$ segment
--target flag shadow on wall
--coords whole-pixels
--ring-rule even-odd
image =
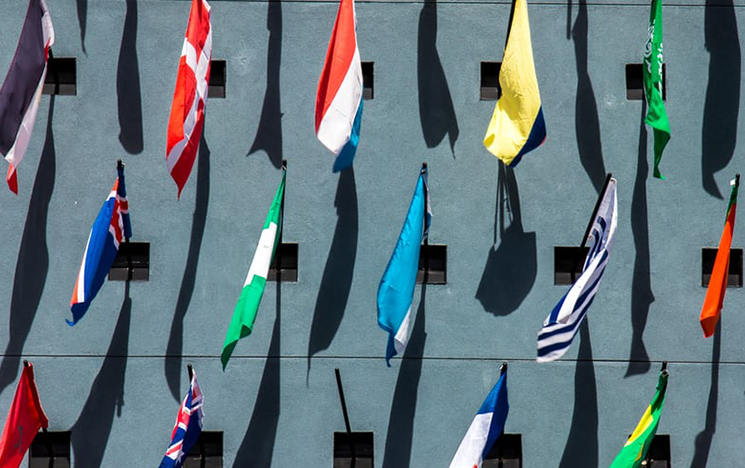
[[[282,27],[282,10],[280,1],[268,1],[267,26],[269,33],[267,50],[266,89],[259,123],[254,141],[246,156],[261,150],[265,151],[271,163],[277,168],[281,168],[283,156],[282,143],[282,118],[280,92],[280,82]]]
[[[708,81],[704,109],[702,132],[702,184],[706,192],[720,199],[723,197],[714,178],[715,173],[725,168],[731,161],[736,145],[740,101],[741,55],[735,10],[732,0],[707,0],[705,10],[705,45],[710,55]]]
[[[112,338],[101,368],[92,385],[89,395],[77,420],[71,429],[71,442],[75,466],[79,468],[100,468],[113,424],[114,413],[120,418],[124,404],[124,392],[132,303],[129,293],[129,281],[125,285],[125,293],[118,320],[113,333]]]
[[[422,283],[421,288],[420,302],[414,327],[402,359],[392,402],[384,452],[382,468],[408,468],[410,464],[415,415],[418,395],[418,387],[422,371],[424,349],[427,336],[425,325],[425,310],[426,284]]]
[[[521,212],[518,188],[513,169],[497,161],[499,167],[494,230],[494,245],[489,248],[486,264],[477,290],[476,297],[486,311],[499,316],[508,315],[518,308],[533,287],[537,272],[537,252],[535,232],[524,232],[521,219]],[[505,228],[505,218],[509,218],[509,226]]]
[[[50,96],[46,134],[33,187],[16,265],[11,299],[9,319],[9,339],[0,368],[0,393],[15,381],[20,366],[23,349],[38,309],[45,284],[49,266],[49,255],[46,235],[49,206],[55,183],[56,156],[53,130],[54,96]]]
[[[323,273],[315,306],[308,348],[307,381],[309,374],[313,355],[328,348],[335,336],[343,318],[351,288],[356,257],[358,237],[358,204],[353,167],[340,172],[334,204],[337,210],[338,218],[331,245]]]
[[[87,22],[87,14],[88,0],[76,0],[77,8],[77,13],[80,31],[80,36],[81,46],[83,53],[87,55],[85,46],[85,42]]]
[[[198,161],[196,196],[189,247],[185,266],[171,327],[164,364],[165,376],[172,394],[176,402],[181,402],[180,384],[181,380],[183,344],[183,324],[194,290],[198,264],[205,227],[209,201],[210,179],[210,151],[205,138],[203,129],[199,150]]]
[[[137,5],[137,0],[126,0],[126,13],[118,61],[116,81],[118,116],[120,129],[119,140],[123,148],[130,154],[137,154],[143,152],[143,130],[140,83],[140,78],[136,45],[138,16]]]
[[[425,142],[428,148],[433,148],[439,145],[447,134],[451,151],[455,158],[454,147],[459,135],[459,130],[456,116],[446,77],[439,56],[436,43],[437,37],[437,0],[425,0],[420,14],[418,28],[417,72],[419,110],[421,125]]]
[[[711,382],[706,411],[705,421],[705,425],[702,431],[696,436],[694,444],[695,451],[690,468],[706,468],[713,438],[716,428],[718,404],[719,374],[719,368],[721,352],[721,319],[717,326],[713,339],[713,345],[711,367]]]

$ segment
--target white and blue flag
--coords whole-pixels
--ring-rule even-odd
[[[390,359],[404,350],[408,342],[412,323],[411,317],[413,297],[418,269],[421,242],[427,237],[431,218],[427,180],[427,167],[423,164],[405,222],[390,260],[379,285],[377,299],[378,323],[381,328],[389,333],[386,355],[386,362],[390,367]]]
[[[607,264],[617,225],[616,179],[610,178],[593,223],[589,237],[590,245],[581,275],[562,298],[546,319],[538,334],[537,353],[537,362],[544,362],[556,360],[565,354],[569,347],[594,299]]]
[[[509,409],[507,386],[507,370],[504,366],[501,376],[483,403],[465,435],[451,463],[449,468],[480,468],[483,461],[504,429]]]

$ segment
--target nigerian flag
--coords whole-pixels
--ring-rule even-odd
[[[660,372],[656,393],[650,404],[634,431],[628,439],[624,446],[611,464],[610,468],[637,468],[641,466],[647,454],[649,448],[656,433],[660,418],[665,396],[667,386],[668,374],[667,369]]]
[[[282,227],[282,208],[286,174],[286,169],[283,169],[282,179],[270,208],[250,267],[239,299],[233,314],[221,355],[221,361],[224,370],[233,351],[239,339],[246,337],[251,333],[259,306],[264,290],[269,269],[279,240]]]
[[[659,170],[659,165],[663,151],[670,138],[670,127],[662,96],[663,70],[663,31],[662,8],[661,0],[652,0],[650,15],[650,21],[648,33],[648,38],[645,48],[643,66],[643,79],[647,105],[647,113],[644,122],[652,127],[654,139],[654,158],[653,175],[657,178],[664,179]]]

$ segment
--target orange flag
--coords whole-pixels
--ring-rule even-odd
[[[31,363],[25,363],[21,376],[0,441],[0,468],[17,468],[21,463],[27,450],[41,427],[46,429],[48,425],[48,419],[41,406],[34,380],[33,367]]]
[[[721,238],[700,317],[700,323],[706,338],[710,337],[714,332],[720,316],[727,285],[729,265],[730,249],[735,222],[739,181],[739,173],[731,183],[732,187],[725,225]]]

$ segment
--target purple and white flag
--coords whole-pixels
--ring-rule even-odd
[[[54,42],[54,30],[49,12],[45,0],[30,0],[26,16],[17,47],[7,75],[0,90],[0,152],[10,164],[6,179],[10,190],[17,194],[18,190],[16,170],[26,151],[35,122],[47,69],[47,61],[50,48]]]

